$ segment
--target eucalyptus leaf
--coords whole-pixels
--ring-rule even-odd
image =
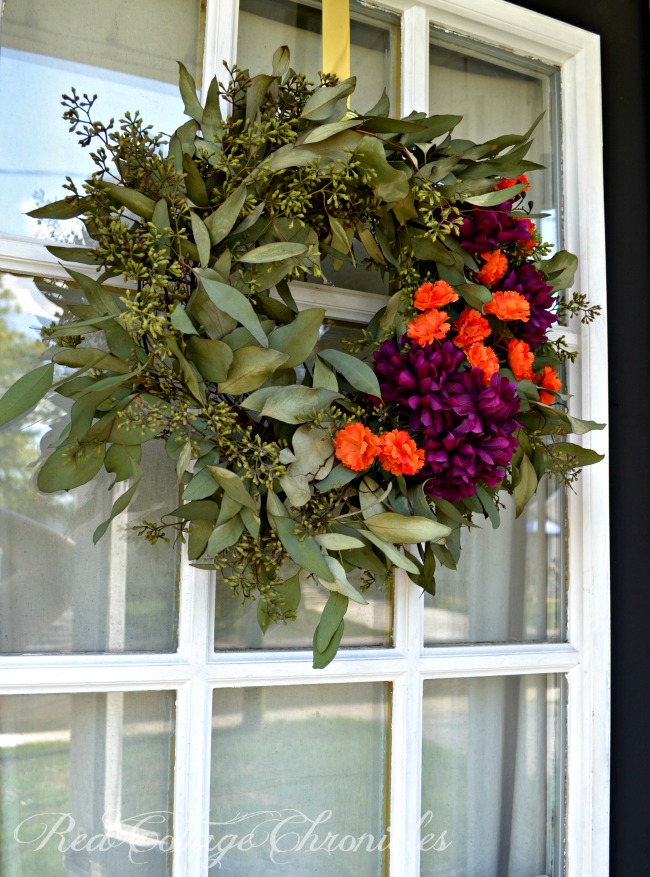
[[[206,269],[209,265],[211,250],[211,237],[205,223],[202,220],[194,211],[190,211],[190,216],[193,236],[198,250],[201,266]]]
[[[327,119],[331,116],[334,106],[341,98],[345,98],[354,91],[356,84],[356,78],[352,77],[332,86],[322,86],[314,91],[314,92],[308,99],[301,114],[301,118],[316,121],[322,121]]]
[[[333,349],[327,349],[318,351],[318,357],[324,360],[343,376],[355,389],[381,399],[381,392],[377,378],[373,370],[368,364],[357,358],[341,351]]]
[[[234,351],[232,363],[228,371],[227,377],[219,383],[219,392],[237,396],[257,389],[281,366],[289,359],[288,354],[267,348],[253,347],[244,346]]]
[[[318,651],[316,643],[316,631],[314,635],[313,654],[313,669],[323,669],[331,663],[337,652],[344,632],[344,621],[341,621],[335,633],[332,637],[326,649],[322,652]]]
[[[245,263],[258,264],[276,262],[303,255],[307,252],[308,248],[305,244],[290,242],[277,242],[262,245],[248,251],[240,257],[240,261]]]
[[[77,198],[73,196],[69,196],[63,199],[48,203],[26,213],[33,219],[43,219],[66,220],[79,216],[87,211],[92,202],[92,198],[88,197]]]
[[[101,180],[96,184],[107,193],[116,204],[125,208],[136,215],[148,221],[152,220],[156,204],[151,198],[136,190],[128,188],[118,184],[109,182],[104,180]]]
[[[452,531],[449,527],[420,516],[407,517],[391,512],[385,512],[370,517],[365,520],[366,527],[376,535],[390,543],[414,543],[444,539]]]
[[[205,468],[194,474],[183,493],[183,498],[184,502],[203,499],[212,496],[219,488],[219,486],[208,469]]]
[[[188,340],[186,352],[188,360],[196,366],[204,379],[215,383],[225,381],[234,358],[233,352],[229,345],[219,340],[208,339],[193,337]]]
[[[101,443],[81,444],[77,442],[69,442],[54,450],[43,464],[38,473],[37,480],[37,486],[43,493],[50,493],[62,490],[71,490],[88,482],[97,474],[102,467],[106,450],[105,444]]]
[[[16,417],[26,412],[39,402],[52,387],[54,368],[53,363],[47,363],[28,373],[19,378],[6,392],[0,399],[0,427]]]
[[[203,109],[197,98],[197,90],[195,81],[188,71],[184,64],[178,61],[179,69],[179,88],[184,104],[185,113],[201,124],[203,117]]]
[[[247,507],[256,512],[258,511],[258,505],[249,493],[241,478],[235,473],[228,469],[221,467],[210,465],[207,468],[214,479],[229,496],[241,505]]]
[[[320,583],[329,590],[343,595],[362,605],[367,605],[368,602],[349,582],[343,565],[335,558],[325,555],[324,559],[331,573],[326,580],[319,576]]]
[[[301,539],[295,535],[296,523],[293,519],[287,516],[276,516],[269,512],[269,521],[274,528],[284,548],[295,562],[305,570],[316,575],[320,580],[327,581],[331,576],[330,569],[316,542],[308,537]]]
[[[134,484],[130,486],[127,490],[118,497],[113,504],[109,517],[94,530],[93,537],[93,543],[96,544],[105,533],[114,518],[126,509],[134,497],[140,482],[142,475],[141,472]]]
[[[364,542],[360,539],[343,534],[335,533],[317,534],[315,538],[321,547],[330,550],[339,551],[364,547]]]
[[[293,385],[280,388],[268,396],[261,409],[262,416],[278,420],[284,423],[297,424],[310,419],[314,411],[318,412],[328,408],[333,400],[341,397],[341,394],[320,388],[315,389],[299,385]],[[250,396],[244,403],[246,407],[251,407],[251,401]]]
[[[311,308],[302,311],[296,315],[291,323],[277,328],[268,336],[269,347],[289,354],[284,367],[294,367],[304,362],[310,356],[318,342],[320,331],[326,311],[322,308]]]
[[[413,560],[408,556],[397,549],[391,543],[387,542],[369,530],[362,530],[358,532],[381,551],[393,565],[405,570],[406,572],[418,575],[419,569]]]
[[[189,317],[185,309],[179,302],[170,316],[170,321],[173,327],[185,335],[198,335],[197,331]]]
[[[246,199],[248,191],[246,184],[241,184],[226,198],[216,211],[204,218],[204,222],[209,234],[210,241],[213,246],[219,244],[231,231],[240,213]]]
[[[207,277],[204,271],[198,269],[196,273],[209,299],[221,310],[232,317],[249,330],[257,342],[263,347],[268,347],[268,339],[261,326],[258,318],[249,300],[240,292],[233,287]]]
[[[315,632],[315,646],[318,652],[323,653],[330,644],[340,625],[348,609],[349,599],[345,596],[333,591],[330,595],[325,605]]]
[[[519,472],[518,478],[514,488],[514,497],[515,501],[516,517],[520,516],[531,498],[536,492],[538,481],[534,467],[528,456],[524,454],[520,462],[518,470]]]
[[[226,522],[216,526],[209,538],[206,549],[206,554],[212,556],[217,555],[236,544],[244,530],[244,525],[240,517],[238,516],[232,518]]]

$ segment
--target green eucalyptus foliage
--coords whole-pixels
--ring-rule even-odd
[[[385,582],[394,567],[402,568],[425,589],[432,590],[436,563],[454,568],[458,558],[458,531],[477,512],[499,524],[493,492],[484,490],[469,503],[452,506],[385,474],[383,483],[334,463],[333,434],[373,406],[367,395],[380,396],[377,378],[362,356],[319,348],[324,309],[297,310],[288,282],[301,278],[322,279],[322,259],[329,254],[337,265],[358,260],[387,279],[395,293],[373,323],[374,337],[409,318],[410,297],[401,295],[433,273],[462,278],[469,259],[449,235],[460,221],[458,205],[488,205],[519,193],[521,185],[494,195],[494,177],[519,175],[537,166],[525,159],[531,135],[503,137],[481,145],[451,139],[459,117],[412,113],[406,120],[389,119],[386,99],[365,115],[347,109],[356,82],[325,76],[317,87],[289,68],[286,48],[277,51],[272,74],[254,76],[235,68],[226,87],[213,80],[201,105],[190,73],[180,64],[180,89],[188,119],[168,140],[151,132],[137,113],[107,127],[92,119],[92,99],[64,95],[65,117],[91,152],[97,168],[80,190],[69,180],[66,198],[31,212],[41,220],[81,217],[94,248],[50,247],[59,260],[98,267],[96,278],[69,267],[66,286],[42,287],[64,314],[45,334],[51,343],[51,361],[21,378],[0,401],[0,423],[21,415],[51,390],[72,400],[69,425],[38,471],[38,485],[45,492],[75,489],[104,469],[129,485],[94,536],[100,539],[113,517],[127,507],[143,477],[141,445],[163,439],[183,489],[183,503],[164,518],[187,536],[189,557],[198,567],[218,570],[240,598],[257,598],[260,627],[293,618],[300,602],[300,583],[309,577],[331,593],[314,636],[315,667],[325,666],[337,652],[349,601],[366,602],[347,575],[361,568],[365,585]],[[534,494],[538,476],[532,447],[516,459],[512,475],[518,509]],[[552,408],[544,418],[537,405],[526,416],[564,432],[581,430]],[[556,462],[590,463],[581,447],[553,445]],[[559,254],[547,266],[564,287],[576,265]],[[459,289],[469,304],[483,301],[484,287],[462,283]],[[153,542],[163,530],[144,523],[139,531]],[[424,542],[416,555],[395,546]]]

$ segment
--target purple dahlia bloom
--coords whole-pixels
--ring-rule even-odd
[[[413,344],[403,349],[394,341],[383,341],[375,355],[375,369],[385,402],[395,404],[405,417],[419,447],[425,450],[425,465],[418,474],[418,479],[425,481],[425,489],[434,496],[454,502],[474,494],[480,481],[489,487],[496,487],[503,477],[518,443],[514,435],[520,425],[516,419],[520,404],[515,385],[498,374],[492,376],[489,385],[484,386],[482,369],[467,369],[464,354],[450,342],[437,342],[423,347]]]
[[[512,201],[508,201],[494,209],[480,208],[473,209],[463,220],[463,224],[459,227],[458,235],[461,246],[473,255],[478,255],[519,242],[525,243],[530,240],[531,234],[527,224],[511,216],[509,212],[512,205]]]
[[[515,337],[527,342],[533,350],[546,340],[548,328],[558,320],[557,315],[551,311],[554,305],[553,288],[547,283],[543,274],[530,263],[524,263],[516,269],[508,272],[499,284],[499,288],[504,291],[513,290],[523,295],[530,304],[530,317],[527,322],[519,321],[513,321],[508,325]]]

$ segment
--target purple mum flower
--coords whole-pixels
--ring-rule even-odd
[[[454,502],[474,494],[480,481],[489,487],[496,487],[502,479],[518,444],[514,434],[520,425],[516,419],[520,404],[515,385],[498,374],[492,376],[489,385],[484,386],[482,369],[466,369],[465,355],[450,342],[439,342],[421,347],[415,344],[403,350],[393,341],[384,341],[375,353],[375,369],[385,402],[395,404],[408,419],[408,427],[416,434],[416,444],[425,451],[425,463],[417,478],[425,481],[425,489],[434,496]]]
[[[511,200],[492,209],[476,208],[463,218],[463,223],[459,228],[458,235],[461,246],[473,255],[480,255],[519,242],[525,243],[530,240],[531,234],[527,224],[511,216],[509,212],[512,205]]]
[[[530,317],[527,322],[519,321],[512,321],[509,326],[515,337],[527,342],[533,350],[546,340],[548,328],[558,320],[557,315],[551,311],[554,305],[553,288],[547,283],[543,274],[530,263],[525,263],[516,269],[508,273],[498,285],[503,291],[513,290],[523,295],[530,304]]]

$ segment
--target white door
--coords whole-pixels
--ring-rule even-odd
[[[551,484],[523,520],[470,534],[459,571],[440,576],[434,599],[401,578],[348,619],[338,658],[324,671],[311,670],[311,639],[322,597],[305,591],[300,621],[261,637],[252,606],[241,609],[225,584],[189,567],[175,546],[136,542],[129,530],[144,518],[152,521],[174,491],[174,475],[163,453],[155,455],[157,482],[95,548],[91,531],[106,514],[107,495],[90,486],[72,496],[36,497],[27,466],[58,412],[51,406],[36,412],[28,428],[0,433],[4,473],[0,490],[0,868],[3,877],[248,875],[426,877],[604,877],[607,873],[608,740],[607,475],[605,463],[585,472],[569,496]],[[289,0],[150,0],[137,4],[112,0],[90,10],[82,0],[6,0],[0,30],[0,164],[4,179],[0,197],[0,355],[6,384],[37,349],[33,327],[49,319],[35,277],[61,278],[62,270],[42,247],[48,234],[71,243],[80,230],[32,225],[23,213],[40,201],[57,199],[64,175],[83,176],[86,165],[58,117],[61,90],[97,92],[99,118],[137,109],[161,131],[177,128],[181,107],[175,96],[176,58],[206,83],[225,59],[264,70],[278,44],[290,44],[294,65],[315,74],[320,62],[319,4]],[[353,105],[368,108],[385,86],[401,115],[413,109],[467,114],[460,136],[478,139],[525,129],[544,110],[535,149],[548,170],[533,186],[546,238],[580,255],[579,287],[596,304],[605,305],[598,42],[595,36],[496,0],[405,2],[385,0],[382,11],[352,7],[352,67],[364,83]],[[606,354],[605,319],[586,333],[579,324],[561,330],[582,352],[568,379],[576,415],[605,420]],[[373,278],[339,274],[336,289],[297,285],[296,300],[324,302],[342,335],[370,318],[386,294]]]

